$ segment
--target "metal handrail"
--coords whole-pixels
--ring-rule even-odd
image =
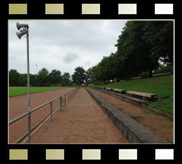
[[[71,96],[72,97],[74,95],[79,88],[78,86],[77,88],[61,95],[41,105],[35,108],[29,112],[27,112],[21,115],[10,121],[9,120],[9,125],[10,125],[15,122],[21,119],[37,110],[43,107],[48,104],[50,104],[50,114],[49,114],[51,117],[51,123],[52,121],[52,102],[58,99],[60,99],[60,106],[59,104],[60,110],[64,103],[64,107],[66,104],[66,100],[69,100]],[[65,96],[64,102],[62,101],[62,97]],[[68,95],[66,99],[66,94],[68,94]]]
[[[28,115],[29,112],[27,112],[23,114],[10,121],[9,120],[9,125],[15,122],[24,117]]]

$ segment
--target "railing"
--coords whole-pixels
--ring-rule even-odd
[[[47,115],[39,122],[29,131],[16,141],[15,143],[18,143],[19,142],[29,134],[31,134],[32,129],[33,130],[48,117],[50,116],[50,120],[52,123],[52,116],[53,112],[59,108],[61,112],[61,108],[66,105],[66,101],[70,99],[76,92],[79,88],[78,86],[76,89],[70,91],[55,98],[37,107],[33,109],[29,112],[27,112],[21,115],[10,121],[9,120],[9,125],[10,125],[19,120],[25,117],[25,116],[32,115],[30,114],[45,106],[48,104],[50,104],[50,113]],[[60,99],[59,104],[60,105],[53,109],[52,108],[52,102],[58,99]],[[30,126],[31,124],[29,121],[28,125]]]

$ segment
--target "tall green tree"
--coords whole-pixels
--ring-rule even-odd
[[[151,45],[150,54],[151,59],[155,60],[158,59],[162,60],[163,63],[173,65],[173,21],[147,21],[145,24],[144,33],[143,38],[146,42],[147,43]]]
[[[20,74],[21,73],[17,72],[18,71],[14,69],[10,69],[9,74],[9,85],[12,86],[19,86],[19,78]]]
[[[104,57],[103,58],[98,64],[95,68],[96,69],[95,74],[95,78],[96,76],[97,80],[99,80],[103,82],[118,79],[116,78],[120,78],[120,65],[119,60],[117,54],[118,53],[111,53],[110,56]]]
[[[19,79],[19,85],[22,86],[26,86],[27,84],[27,74],[20,74]],[[31,78],[30,77],[30,79],[31,79]]]
[[[85,74],[85,78],[86,82],[94,83],[92,82],[96,81],[95,72],[94,73],[95,69],[94,71],[95,67],[92,67],[88,69]]]
[[[173,21],[128,21],[122,31],[118,38],[116,46],[118,50],[114,53],[111,53],[110,56],[105,56],[95,67],[94,75],[97,80],[104,82],[111,80],[118,79],[116,80],[123,79],[127,80],[132,77],[141,75],[142,72],[148,73],[148,77],[152,77],[152,72],[159,67],[159,60],[166,64],[171,66],[173,63]],[[89,79],[91,69],[88,69],[86,76],[87,82]]]
[[[143,36],[145,35],[145,33],[146,21],[129,21],[128,23],[127,21],[125,28],[122,30],[124,30],[121,35],[120,35],[116,45],[118,49],[118,54],[120,57],[120,61],[122,64],[123,69],[122,70],[122,75],[123,73],[126,79],[133,76],[137,76],[139,74],[143,71],[148,71],[149,73],[149,77],[153,76],[152,75],[152,71],[157,68],[159,64],[158,62],[158,58],[151,58],[150,54],[151,54],[152,45],[147,42],[146,41]]]
[[[61,72],[58,70],[55,69],[53,70],[49,73],[49,79],[51,84],[59,84],[61,81]]]
[[[76,84],[80,85],[84,82],[85,78],[86,77],[84,68],[83,68],[79,66],[80,67],[75,68],[75,71],[72,76],[73,82],[78,83]]]
[[[97,76],[99,80],[104,82],[108,80],[109,80],[109,71],[108,73],[109,69],[108,64],[109,66],[108,62],[109,64],[109,57],[104,56],[100,63],[98,63],[97,70]]]
[[[49,79],[48,74],[49,76],[49,72],[46,68],[42,68],[38,73],[38,78],[39,86],[46,86],[50,85]]]
[[[65,72],[62,76],[61,84],[64,86],[70,86],[71,84],[70,78],[71,78],[70,74],[67,72]]]
[[[32,86],[36,86],[37,84],[37,80],[36,75],[32,74],[30,74],[30,85]]]

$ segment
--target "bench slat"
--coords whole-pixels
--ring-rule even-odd
[[[149,93],[145,93],[133,91],[127,91],[128,94],[131,94],[141,96],[152,98],[154,98],[158,96],[155,94]]]
[[[113,91],[117,92],[126,93],[126,90],[122,89],[113,89]]]
[[[113,89],[111,88],[104,88],[107,90],[111,91]]]

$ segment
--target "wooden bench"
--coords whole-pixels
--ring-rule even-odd
[[[114,92],[121,93],[126,93],[126,90],[122,89],[113,89]]]
[[[164,76],[169,75],[172,73],[170,72],[166,72],[168,73],[155,74],[152,76],[155,77]]]
[[[107,89],[105,90],[112,91],[112,88],[104,88]]]
[[[128,94],[133,97],[141,97],[145,100],[154,100],[158,99],[158,96],[155,94],[150,93],[146,93],[134,91],[127,91],[127,95]]]
[[[141,77],[133,77],[132,80],[141,79]]]

